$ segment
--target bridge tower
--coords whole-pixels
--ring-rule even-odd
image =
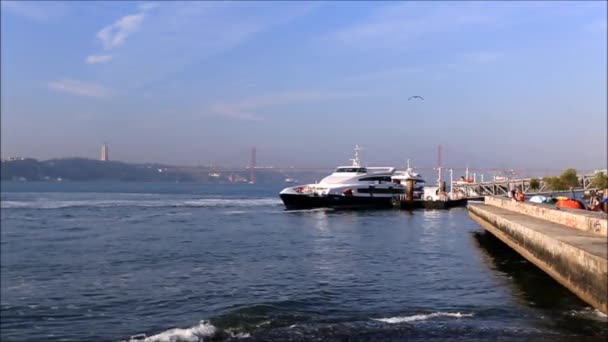
[[[442,177],[441,179],[442,173],[442,169],[441,164],[442,160],[441,155],[441,151],[442,147],[440,143],[437,148],[437,154],[438,152],[437,158],[437,162],[438,178],[437,183],[438,181],[438,186],[441,187]]]

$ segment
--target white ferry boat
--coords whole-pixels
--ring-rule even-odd
[[[374,208],[391,207],[393,196],[405,193],[405,185],[394,183],[391,178],[395,171],[395,167],[362,167],[359,155],[360,148],[355,146],[355,155],[350,166],[340,166],[330,175],[322,179],[319,183],[294,186],[283,189],[280,193],[280,197],[287,209],[295,209],[325,207],[344,208]]]

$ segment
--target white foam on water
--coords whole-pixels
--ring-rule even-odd
[[[458,312],[454,313],[446,312],[434,312],[436,313],[424,314],[420,314],[408,316],[400,316],[387,318],[383,318],[373,319],[373,320],[391,324],[403,323],[404,322],[422,321],[434,318],[441,317],[463,318],[464,317],[471,317],[474,315],[471,313],[462,313]]]
[[[273,321],[269,320],[265,320],[258,324],[256,324],[256,327],[261,327],[269,324]]]
[[[248,333],[241,333],[243,332],[236,333],[228,331],[230,334],[230,335],[232,338],[241,339],[251,338],[251,335]]]
[[[217,331],[216,327],[204,320],[197,325],[186,329],[177,328],[171,329],[149,337],[144,334],[135,335],[130,338],[128,342],[201,342],[215,335]]]
[[[28,209],[57,209],[75,207],[98,207],[102,208],[115,207],[232,207],[273,206],[281,204],[280,200],[276,198],[235,198],[229,199],[221,198],[207,198],[203,199],[186,199],[182,200],[176,199],[159,199],[153,200],[147,199],[111,200],[52,200],[16,201],[0,201],[0,208],[5,209],[25,208]]]
[[[571,316],[572,316],[585,318],[602,322],[608,322],[608,315],[596,309],[588,308],[581,310],[572,310],[567,313]]]
[[[228,211],[222,212],[222,214],[229,215],[235,215],[246,214],[247,212],[248,211],[240,210],[230,210],[232,211]]]
[[[11,208],[27,208],[30,202],[14,201],[9,201],[3,200],[1,201],[0,202],[0,208],[4,209]]]
[[[249,199],[246,198],[242,199],[203,199],[197,200],[185,201],[184,204],[186,206],[219,207],[242,207],[261,206],[265,206],[278,205],[282,203],[280,199],[274,198],[265,198]]]

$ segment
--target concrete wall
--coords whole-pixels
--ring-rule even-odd
[[[484,202],[489,205],[502,208],[519,213],[524,214],[577,229],[586,231],[603,236],[608,236],[608,215],[604,213],[579,210],[577,209],[558,208],[553,205],[541,204],[526,202],[517,202],[511,199],[505,197],[487,196]]]
[[[538,229],[538,223],[536,229],[530,229],[523,224],[526,220],[514,220],[512,215],[508,215],[508,211],[495,208],[482,204],[469,204],[469,214],[473,220],[551,276],[586,302],[608,315],[608,262],[606,258],[593,254],[553,237],[551,222],[545,231]],[[530,226],[530,218],[527,221]]]

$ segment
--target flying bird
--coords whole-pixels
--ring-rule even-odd
[[[409,101],[413,99],[419,98],[418,99],[424,100],[424,98],[420,96],[419,96],[415,95],[417,96],[412,96],[407,100]]]

